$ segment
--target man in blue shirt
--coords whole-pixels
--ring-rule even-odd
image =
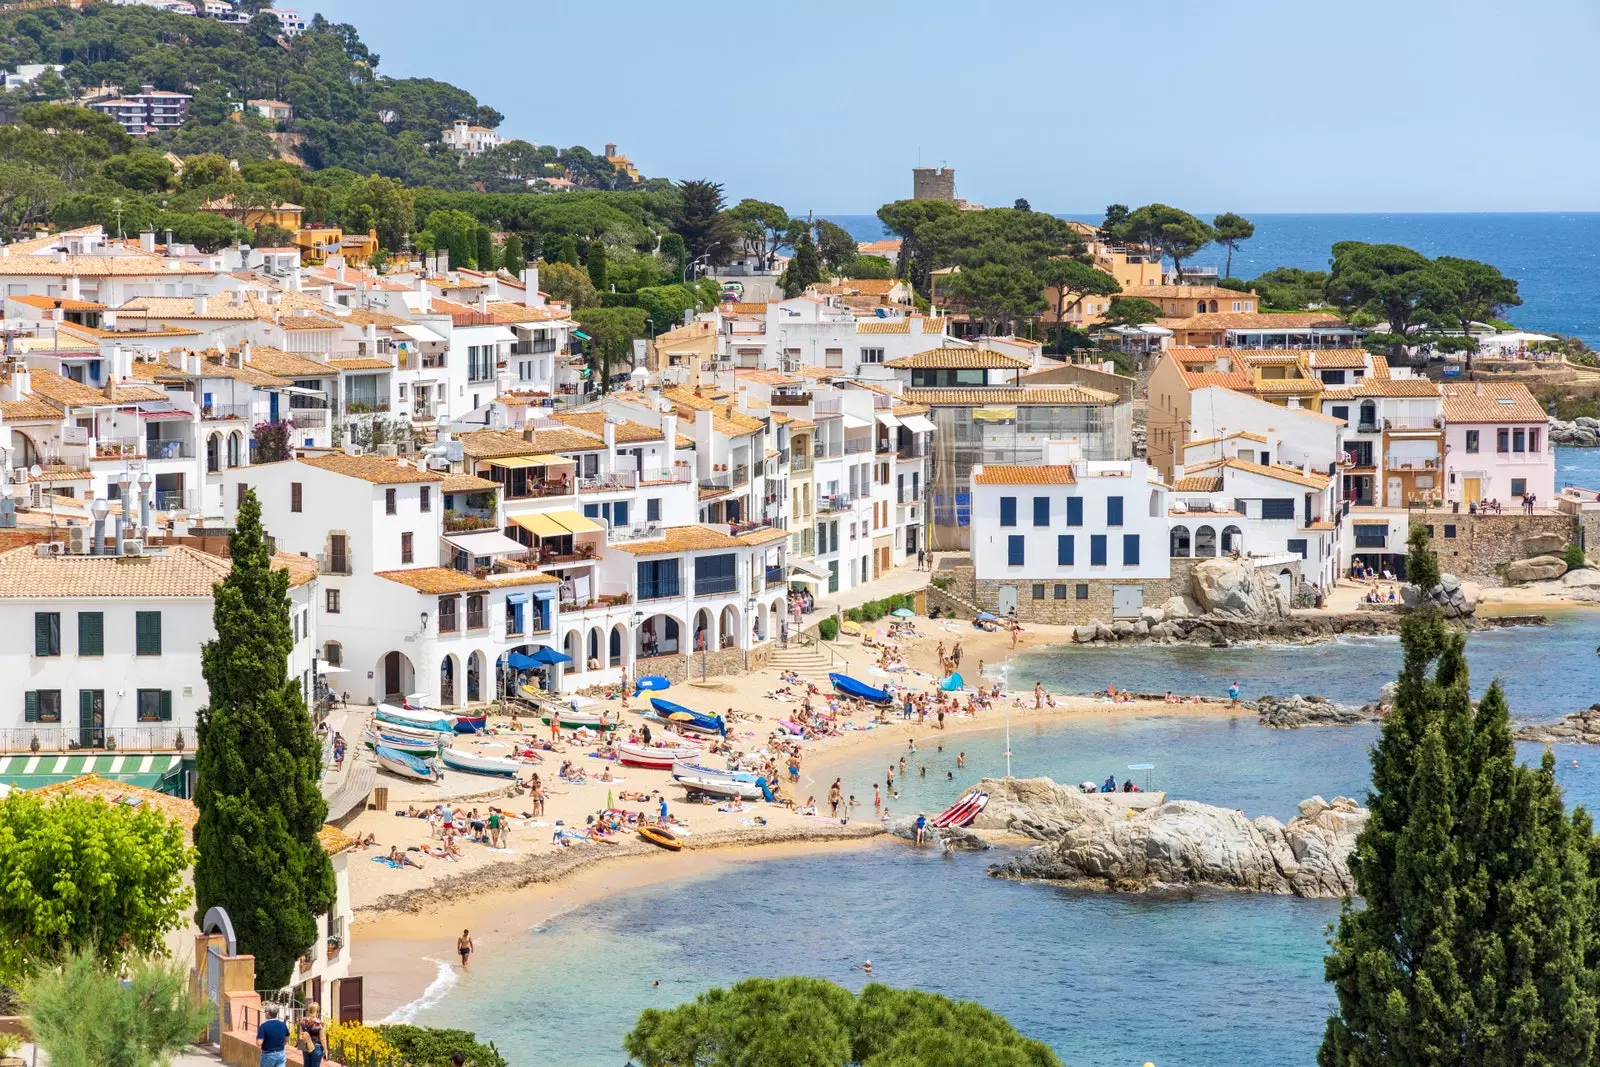
[[[259,1063],[261,1067],[286,1067],[286,1047],[289,1035],[289,1027],[278,1018],[279,1010],[276,1005],[270,1005],[265,1008],[266,1017],[258,1027],[256,1038],[256,1042],[261,1051]]]

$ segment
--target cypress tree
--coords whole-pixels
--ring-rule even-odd
[[[476,236],[476,261],[479,270],[492,273],[495,269],[495,252],[493,242],[492,233],[487,227],[478,226]]]
[[[556,257],[557,261],[566,263],[575,267],[580,266],[575,239],[570,235],[565,235],[560,240]]]
[[[607,291],[607,262],[605,245],[600,239],[596,238],[587,247],[587,269],[591,280],[597,290],[603,293]]]
[[[1434,608],[1409,614],[1402,626],[1403,663],[1394,703],[1372,755],[1371,817],[1349,862],[1365,907],[1346,904],[1325,968],[1339,1000],[1339,1014],[1329,1020],[1318,1062],[1323,1067],[1588,1064],[1596,1049],[1596,881],[1587,856],[1597,852],[1583,811],[1567,817],[1549,753],[1538,770],[1517,764],[1505,695],[1496,683],[1475,707],[1470,699],[1464,635],[1447,627]],[[1408,574],[1437,581],[1437,563],[1416,530],[1412,531]]]
[[[214,587],[214,638],[202,647],[202,668],[209,690],[209,704],[198,714],[195,842],[198,854],[194,873],[197,920],[212,906],[226,907],[238,936],[240,952],[254,954],[259,988],[287,987],[295,963],[318,939],[318,918],[333,908],[336,888],[331,864],[317,839],[328,810],[318,787],[321,753],[297,680],[288,676],[287,661],[293,645],[285,570],[274,569],[254,492],[246,493],[229,539],[232,571]]]
[[[519,275],[526,266],[526,257],[521,239],[516,233],[509,233],[502,250],[504,269],[514,275]]]
[[[818,252],[809,227],[803,227],[795,246],[795,252],[784,273],[782,280],[783,290],[786,298],[793,298],[803,293],[809,285],[821,280],[821,266]]]

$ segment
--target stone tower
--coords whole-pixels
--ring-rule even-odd
[[[950,167],[919,167],[913,169],[913,200],[937,200],[956,203],[954,169]]]

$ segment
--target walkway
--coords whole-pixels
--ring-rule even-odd
[[[868,583],[832,594],[822,594],[815,599],[815,611],[803,617],[807,625],[819,617],[845,611],[872,600],[884,599],[890,596],[916,592],[926,587],[934,572],[917,570],[914,558]]]

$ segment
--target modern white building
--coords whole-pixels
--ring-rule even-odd
[[[441,131],[441,141],[448,147],[467,156],[477,156],[498,147],[502,142],[500,137],[490,128],[469,123],[467,119],[456,119],[452,126]]]

